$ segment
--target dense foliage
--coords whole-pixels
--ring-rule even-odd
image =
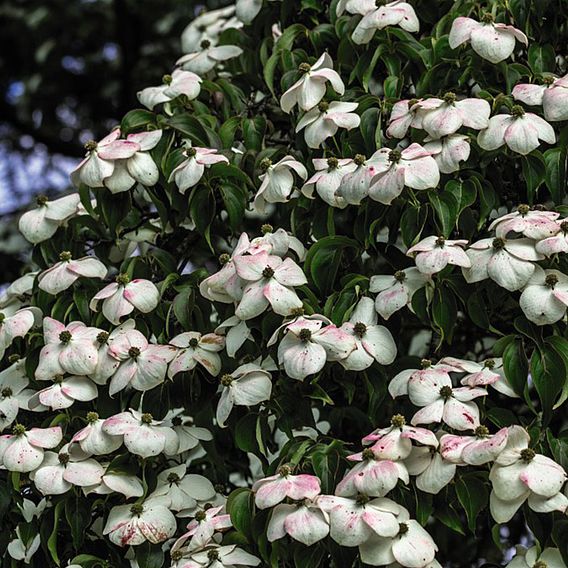
[[[567,398],[568,213],[564,204],[567,183],[568,99],[566,2],[489,2],[333,0],[240,0],[233,6],[202,14],[182,33],[183,55],[159,85],[138,92],[139,105],[100,141],[86,143],[86,154],[70,177],[77,191],[55,200],[41,196],[18,224],[33,250],[29,271],[7,289],[0,300],[0,466],[1,565],[172,568],[264,566],[338,567],[371,565],[416,568],[456,566],[564,567],[568,561],[566,470],[568,459]]]

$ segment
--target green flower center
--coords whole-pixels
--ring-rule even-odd
[[[194,350],[199,344],[199,340],[196,338],[194,337],[189,340],[189,347],[193,348]]]
[[[72,339],[72,335],[69,331],[65,330],[66,331],[62,331],[59,335],[59,340],[64,344],[68,344]]]
[[[19,436],[23,435],[26,431],[26,429],[24,425],[20,424],[15,424],[12,429],[12,434],[15,436]]]
[[[536,454],[535,451],[529,448],[525,448],[527,449],[523,449],[520,453],[521,458],[524,462],[529,463],[533,460]]]
[[[98,421],[99,417],[99,415],[97,412],[91,411],[92,412],[88,412],[86,416],[86,419],[89,424],[92,424]]]
[[[282,465],[278,468],[277,472],[280,476],[285,477],[289,476],[292,472],[292,468],[288,465]]]
[[[502,238],[498,238],[500,237],[493,239],[492,243],[492,247],[497,250],[500,250],[504,248],[505,246],[505,240]]]
[[[233,381],[233,377],[229,374],[223,374],[220,380],[222,386],[226,387],[230,387]]]
[[[548,274],[545,279],[545,285],[549,288],[554,289],[555,285],[557,284],[559,280],[557,275],[555,274]]]
[[[441,236],[439,236],[436,240],[436,246],[443,248],[445,245],[446,240],[445,237]]]
[[[272,166],[272,162],[269,158],[265,158],[263,159],[262,159],[259,165],[260,169],[264,172],[265,172]]]
[[[136,503],[137,504],[133,504],[130,508],[130,511],[133,515],[140,516],[144,510],[144,508],[142,504]]]
[[[11,364],[13,364],[19,361],[21,358],[19,354],[13,354],[8,357],[8,362]],[[0,314],[1,315],[3,316],[3,314]]]
[[[60,261],[64,262],[68,262],[72,259],[72,255],[70,251],[64,251],[60,253],[59,257]]]
[[[272,267],[268,266],[266,266],[263,271],[262,274],[263,277],[269,279],[273,277],[274,275],[274,270]]]
[[[229,254],[228,253],[224,253],[219,256],[219,262],[222,266],[223,265],[227,264],[230,260],[231,258]]]
[[[181,479],[177,473],[173,472],[168,475],[167,480],[170,485],[172,484],[176,484],[176,485],[180,482],[180,478]]]
[[[49,200],[47,196],[42,194],[41,194],[36,197],[36,204],[39,206],[45,206],[48,202]]]
[[[127,285],[130,281],[130,277],[125,273],[120,273],[116,278],[116,283],[122,286],[123,286]]]
[[[269,224],[263,224],[261,227],[261,233],[264,235],[273,233],[273,226]]]
[[[368,448],[367,448],[363,450],[362,455],[363,459],[368,461],[373,460],[375,459],[375,455],[372,449]]]
[[[7,398],[12,396],[13,392],[11,388],[9,387],[4,387],[0,393],[3,398]]]
[[[368,496],[361,493],[359,493],[356,498],[356,504],[360,506],[364,506],[366,504],[370,501],[370,498]]]
[[[488,12],[484,13],[481,19],[482,22],[487,24],[492,23],[494,22],[494,18],[492,14]]]
[[[401,536],[407,533],[409,529],[408,525],[405,523],[399,523],[399,530],[398,535]]]
[[[171,84],[173,79],[171,75],[169,74],[165,74],[164,76],[163,74],[162,80],[163,84],[168,85],[170,85]]]
[[[206,511],[202,510],[200,510],[195,514],[195,518],[198,522],[202,522],[203,521],[207,518]]]
[[[397,414],[392,416],[391,421],[391,425],[396,428],[402,428],[406,423],[405,417],[401,414]]]
[[[304,329],[301,329],[298,335],[299,339],[304,343],[306,343],[310,341],[312,336],[312,331],[306,328],[302,328]]]
[[[486,426],[482,425],[479,425],[475,430],[475,436],[478,438],[484,438],[488,436],[489,436],[489,430]]]
[[[426,369],[431,367],[432,365],[432,361],[429,359],[422,359],[421,361],[421,365],[422,369]]]
[[[200,43],[202,49],[207,49],[211,46],[211,42],[208,40],[206,39],[202,41],[201,44]]]
[[[394,275],[395,280],[401,283],[405,281],[407,277],[406,273],[403,271],[396,271]]]
[[[366,160],[366,156],[362,154],[356,154],[353,160],[354,162],[357,166],[361,166],[365,164]]]
[[[524,216],[528,214],[530,210],[530,206],[526,204],[520,204],[517,208],[517,212]]]
[[[97,342],[102,345],[107,343],[109,337],[109,333],[103,331],[98,334],[96,338]]]
[[[389,151],[389,155],[388,158],[391,163],[397,163],[400,161],[401,157],[401,151],[397,149]]]
[[[65,465],[69,462],[70,458],[69,454],[67,453],[60,453],[58,456],[59,463],[63,465]]]
[[[511,112],[512,116],[516,118],[520,118],[524,116],[525,115],[525,111],[523,107],[519,105],[514,105],[511,110]]]
[[[495,362],[493,359],[489,359],[484,362],[484,367],[489,369],[493,369],[495,366]]]
[[[219,558],[219,552],[216,550],[210,550],[207,555],[208,559],[211,561],[218,560]]]
[[[300,64],[298,68],[302,73],[307,73],[311,70],[311,66],[308,63],[304,62]]]
[[[84,148],[89,152],[90,152],[94,151],[97,147],[97,142],[93,140],[90,140],[85,143]]]
[[[128,352],[129,357],[136,360],[140,355],[141,352],[139,348],[134,346],[130,348]]]
[[[439,393],[441,397],[447,400],[447,399],[451,398],[452,394],[452,388],[449,386],[443,386],[442,388],[441,386]]]
[[[367,325],[362,322],[357,322],[354,326],[353,330],[355,335],[356,335],[361,338],[364,336],[367,330]]]
[[[325,101],[321,101],[318,105],[318,109],[320,113],[324,113],[328,111],[329,107],[329,103]]]
[[[446,104],[450,105],[454,105],[456,101],[456,97],[455,93],[451,92],[447,92],[444,96],[443,99]]]
[[[338,168],[339,164],[339,160],[335,157],[331,157],[327,159],[327,161],[328,169],[333,170]]]
[[[148,413],[144,413],[141,417],[141,422],[144,424],[151,424],[153,420],[153,418],[152,414]]]

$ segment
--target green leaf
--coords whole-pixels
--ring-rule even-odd
[[[544,72],[554,72],[556,67],[556,56],[555,51],[552,45],[548,44],[531,43],[528,52],[528,59],[529,65],[534,74],[540,74]]]
[[[466,513],[469,528],[472,533],[475,533],[476,523],[477,518],[480,512],[487,507],[489,499],[489,492],[486,484],[479,476],[479,474],[464,475],[456,482],[456,491],[459,501]]]
[[[224,205],[228,215],[229,224],[232,230],[236,230],[242,222],[244,215],[247,201],[245,195],[240,188],[232,184],[227,183],[220,186],[220,190]]]
[[[131,133],[137,131],[147,130],[147,125],[156,125],[156,115],[151,111],[143,109],[136,109],[128,112],[122,119],[120,129],[123,136]]]
[[[78,550],[84,541],[86,530],[90,524],[91,520],[91,509],[89,501],[84,499],[85,498],[75,489],[68,497],[65,502],[65,515],[67,523],[71,530],[73,545],[74,549]]]
[[[253,118],[243,118],[242,123],[243,139],[245,147],[249,150],[256,150],[257,152],[261,150],[266,128],[266,119],[260,115]]]
[[[438,224],[442,235],[448,238],[456,223],[459,213],[459,203],[453,193],[448,193],[444,192],[438,194],[434,192],[429,192],[428,194],[429,200],[436,214],[439,223]]]
[[[432,316],[433,320],[440,332],[441,340],[450,343],[452,338],[457,318],[457,304],[454,294],[449,287],[443,284],[436,288],[432,304]]]
[[[372,155],[382,143],[381,130],[381,112],[379,108],[373,107],[364,111],[361,117],[361,126],[360,128],[362,137],[365,144],[365,149],[368,156]]]
[[[522,396],[527,384],[529,369],[528,359],[525,353],[523,341],[518,337],[514,341],[508,344],[503,353],[503,364],[505,375],[509,383],[517,395]]]
[[[254,514],[254,495],[250,489],[246,488],[239,488],[232,492],[228,497],[226,507],[231,519],[233,526],[250,540],[252,540],[252,521]]]
[[[543,182],[544,182],[546,169],[543,156],[538,151],[534,151],[529,155],[522,157],[522,169],[523,177],[526,183],[527,191],[527,199],[530,205],[533,203],[538,189]]]
[[[51,557],[57,566],[61,565],[57,550],[58,530],[59,523],[61,514],[64,507],[65,503],[64,501],[59,501],[55,507],[53,516],[54,520],[53,528],[47,542],[47,547],[49,551]]]
[[[566,193],[566,189],[568,178],[568,151],[566,147],[548,149],[544,154],[544,158],[546,166],[545,179],[546,186],[549,190],[553,200],[558,205],[562,204]]]
[[[164,564],[164,553],[160,544],[152,544],[149,542],[145,542],[142,544],[135,547],[135,554],[136,560],[140,568],[161,568]]]
[[[545,417],[545,424],[550,417],[551,412],[557,397],[561,392],[566,380],[566,369],[562,357],[553,349],[545,346],[545,350],[535,349],[531,358],[531,376],[541,401]]]

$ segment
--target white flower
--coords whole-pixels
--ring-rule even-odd
[[[217,154],[217,150],[197,147],[192,147],[186,140],[183,155],[187,158],[182,162],[172,171],[168,180],[170,182],[173,180],[183,195],[187,189],[196,185],[204,174],[205,168],[217,163],[229,163],[229,161],[225,156]]]
[[[535,251],[534,242],[527,238],[511,239],[505,239],[498,237],[494,239],[486,238],[471,244],[466,252],[471,262],[471,268],[461,268],[465,279],[469,283],[479,282],[489,277],[502,287],[510,291],[515,291],[525,286],[535,271],[535,261],[543,260],[545,256]]]
[[[514,52],[516,40],[528,46],[528,39],[523,32],[511,26],[500,23],[494,23],[493,16],[486,12],[481,23],[467,17],[458,17],[453,21],[449,36],[449,46],[453,49],[469,41],[474,51],[483,58],[495,64],[507,59]]]
[[[324,53],[319,58],[311,67],[308,63],[301,63],[299,69],[303,74],[302,78],[292,85],[282,96],[280,102],[281,108],[285,113],[289,113],[296,104],[304,111],[308,111],[315,107],[324,98],[326,91],[326,84],[328,80],[337,94],[343,95],[345,91],[345,87],[341,78],[337,72],[333,70],[333,62],[328,53]]]
[[[254,201],[254,207],[260,211],[264,211],[266,203],[284,203],[288,201],[292,192],[294,185],[294,177],[292,172],[294,172],[304,181],[307,177],[307,170],[301,163],[297,161],[290,155],[286,156],[273,165],[269,158],[263,159],[260,164],[260,168],[265,172],[258,177],[262,182]]]
[[[0,313],[0,359],[4,356],[6,349],[9,348],[15,338],[24,337],[34,325],[38,325],[41,320],[41,309],[34,307],[20,309],[10,316]]]
[[[519,233],[528,238],[536,240],[544,239],[556,234],[559,230],[559,226],[556,221],[560,213],[549,211],[531,210],[528,205],[522,204],[518,206],[516,211],[501,216],[494,220],[489,227],[489,231],[494,229],[497,237],[506,238],[510,232]]]
[[[372,180],[377,172],[377,168],[381,166],[382,162],[380,151],[374,153],[368,160],[364,155],[360,154],[355,155],[352,162],[354,167],[349,169],[341,178],[339,186],[335,193],[335,200],[340,203],[359,205],[364,198],[368,196],[370,186]]]
[[[169,75],[163,76],[163,84],[159,86],[145,88],[137,93],[138,100],[145,106],[151,110],[157,105],[171,101],[181,95],[185,95],[190,100],[196,99],[200,92],[202,80],[199,76],[192,72],[176,69]]]
[[[469,258],[462,248],[467,244],[467,240],[448,240],[443,237],[430,236],[423,239],[418,243],[409,249],[406,254],[414,258],[417,267],[421,273],[431,275],[439,272],[445,268],[448,264],[467,268],[471,267],[471,262]]]
[[[194,518],[187,526],[187,532],[182,535],[174,544],[171,549],[171,553],[175,556],[177,550],[182,554],[191,551],[195,551],[204,547],[211,543],[214,532],[233,527],[229,514],[220,514],[224,507],[222,506],[207,506],[203,509],[195,511]],[[188,546],[184,547],[185,543],[190,539]]]
[[[75,433],[71,440],[71,443],[77,443],[85,454],[92,455],[103,455],[112,453],[122,445],[122,437],[109,434],[103,430],[103,425],[105,420],[100,418],[97,412],[88,412],[86,417],[87,421],[87,426]]]
[[[495,522],[504,523],[509,521],[521,505],[528,499],[529,507],[538,512],[549,512],[558,508],[566,509],[568,505],[568,499],[560,492],[566,480],[566,473],[561,466],[546,456],[537,453],[529,447],[530,438],[526,430],[519,426],[510,426],[509,431],[507,445],[497,458],[489,474],[489,478],[492,483],[492,491],[490,497],[490,509]]]
[[[284,465],[278,468],[276,475],[271,476],[258,480],[253,484],[252,489],[255,493],[255,504],[260,509],[265,509],[273,507],[287,498],[297,501],[305,499],[315,499],[321,492],[320,481],[316,476],[305,474],[293,475],[290,466]]]
[[[220,33],[226,29],[233,28],[239,28],[243,26],[234,18],[235,10],[235,4],[214,10],[202,10],[196,18],[192,20],[182,33],[181,37],[182,51],[188,53],[197,50],[204,39],[208,39],[212,44],[216,44]]]
[[[349,130],[359,127],[361,119],[354,111],[358,108],[358,103],[334,101],[330,103],[322,101],[313,109],[305,113],[296,126],[296,132],[306,129],[304,135],[308,147],[313,148],[319,148],[327,138],[335,135],[340,127]]]
[[[515,86],[512,92],[512,96],[516,99],[530,106],[539,105],[543,105],[544,116],[547,121],[562,121],[568,119],[568,75],[561,78],[558,78],[548,75],[543,77],[543,85],[533,84],[520,84]]]
[[[173,511],[180,511],[184,509],[195,508],[198,502],[203,502],[214,499],[215,495],[215,490],[211,482],[203,476],[187,473],[186,464],[182,464],[162,471],[157,475],[156,488],[147,498],[146,503],[151,506],[162,505]]]
[[[507,428],[503,428],[493,435],[490,434],[488,428],[484,426],[478,426],[475,430],[475,436],[460,436],[447,434],[443,434],[440,440],[440,452],[442,457],[452,463],[459,465],[468,465],[479,466],[495,460],[503,450],[507,443],[509,432]]]
[[[568,276],[557,270],[544,270],[538,266],[524,288],[519,301],[520,306],[528,320],[538,325],[547,325],[552,324],[560,320],[565,316],[568,304]]]
[[[222,388],[221,396],[217,406],[216,419],[219,426],[224,427],[227,420],[234,405],[241,406],[254,406],[262,402],[270,399],[272,389],[271,374],[256,364],[246,364],[239,367],[230,374],[223,375],[220,381]]]
[[[428,151],[416,142],[403,150],[383,148],[376,155],[378,163],[377,168],[377,173],[370,183],[369,197],[386,205],[390,205],[395,198],[399,196],[405,186],[415,189],[420,190],[438,186],[440,175],[437,163]]]
[[[176,65],[181,66],[182,70],[190,71],[199,75],[204,75],[215,68],[218,63],[240,56],[243,52],[241,48],[233,45],[212,46],[210,40],[205,39],[200,42],[199,49],[185,55],[176,61]]]
[[[230,317],[219,325],[215,330],[215,333],[220,334],[225,334],[226,339],[225,342],[227,355],[232,358],[234,358],[236,353],[247,339],[251,340],[253,339],[252,334],[245,321],[235,315]]]
[[[340,361],[340,364],[348,370],[361,371],[371,366],[375,360],[382,365],[389,365],[395,360],[397,350],[395,342],[389,330],[385,327],[377,324],[377,314],[374,307],[374,302],[371,298],[362,297],[356,306],[348,322],[344,323],[340,329],[346,332],[354,337],[357,347],[346,359]]]
[[[175,432],[170,428],[162,425],[162,421],[155,421],[151,414],[138,411],[132,409],[106,419],[101,429],[107,434],[123,436],[125,446],[131,453],[144,457],[154,456],[164,452],[170,455],[174,454],[179,445]]]
[[[40,352],[40,360],[35,372],[35,379],[40,380],[48,380],[58,376],[62,376],[66,373],[74,375],[87,375],[94,372],[97,363],[98,351],[97,336],[101,330],[87,326],[83,323],[78,321],[72,322],[66,326],[50,317],[45,317],[43,321],[43,328],[45,345]]]
[[[249,24],[253,21],[260,11],[263,4],[263,0],[236,0],[235,9],[236,7],[236,16],[239,20],[245,24]]]
[[[528,549],[518,546],[515,557],[507,564],[507,568],[566,568],[560,552],[557,548],[546,547],[539,555],[539,550],[536,545]]]
[[[32,292],[35,278],[40,271],[34,271],[27,273],[13,281],[0,295],[0,311],[7,316],[11,316],[22,307],[24,306]]]
[[[334,157],[326,159],[312,159],[315,170],[315,174],[306,181],[301,190],[304,195],[313,200],[314,188],[320,197],[329,205],[333,207],[343,208],[347,206],[347,202],[340,196],[342,181],[345,175],[354,171],[357,167],[353,160],[349,159],[338,159]]]
[[[357,44],[366,44],[370,42],[376,31],[384,28],[388,26],[399,26],[407,32],[415,32],[419,31],[419,21],[412,6],[403,0],[396,0],[387,3],[379,2],[375,8],[365,14],[355,29],[352,36],[353,41]]]
[[[285,323],[275,333],[269,342],[269,346],[275,342],[280,329],[284,328],[284,336],[278,347],[278,361],[284,368],[287,375],[293,379],[302,380],[309,375],[319,372],[324,366],[327,361],[339,361],[348,357],[351,352],[357,348],[356,342],[353,336],[338,328],[322,316],[312,316],[311,319],[300,317],[289,323]],[[326,322],[327,326],[322,327]]]
[[[89,379],[83,376],[78,376],[64,377],[60,375],[53,376],[53,385],[45,388],[37,392],[29,398],[28,404],[29,408],[33,410],[41,406],[57,410],[68,408],[73,405],[75,401],[90,401],[95,399],[98,394],[97,386]]]
[[[270,543],[288,535],[295,540],[309,547],[329,535],[329,515],[318,506],[317,497],[314,501],[306,499],[299,504],[280,504],[275,507],[272,513],[267,529],[267,538]]]
[[[372,448],[366,448],[361,452],[348,456],[348,460],[360,462],[347,472],[336,488],[335,494],[344,497],[354,497],[360,494],[375,497],[382,497],[396,487],[399,479],[408,484],[409,476],[405,465],[401,462],[382,459],[376,456]]]
[[[169,509],[162,505],[149,505],[137,503],[132,505],[115,506],[110,512],[102,534],[107,535],[111,542],[119,546],[138,545],[146,541],[155,544],[162,542],[173,536],[177,527],[176,519]]]
[[[525,112],[521,106],[515,105],[511,110],[511,115],[501,114],[492,117],[487,128],[479,133],[477,140],[480,147],[486,150],[495,150],[506,144],[511,150],[525,156],[540,146],[540,140],[553,145],[556,141],[556,136],[553,127],[542,118],[535,114]]]
[[[89,377],[96,383],[100,385],[106,384],[107,380],[113,375],[121,362],[110,354],[110,346],[124,333],[135,328],[135,320],[129,319],[109,333],[105,331],[101,331],[96,337],[97,346],[98,348],[97,363],[94,372],[89,374]]]
[[[380,315],[387,321],[393,313],[406,306],[410,306],[414,293],[431,282],[431,276],[423,274],[415,267],[411,267],[397,272],[393,276],[385,275],[376,275],[371,277],[369,289],[371,293],[378,293],[375,302],[375,308]]]
[[[193,370],[198,363],[212,375],[217,376],[221,369],[221,360],[218,352],[224,348],[225,344],[225,337],[212,333],[203,335],[198,332],[186,332],[177,336],[170,340],[170,344],[178,348],[176,353],[168,369],[168,375],[171,379],[178,373]]]
[[[164,418],[163,425],[171,428],[177,436],[179,443],[174,453],[179,454],[194,449],[199,445],[201,441],[209,441],[213,439],[211,432],[205,428],[200,427],[193,425],[193,420],[189,417],[183,414],[184,410],[181,408],[170,410]]]
[[[154,388],[165,380],[168,364],[178,352],[174,346],[150,344],[142,333],[134,329],[126,331],[118,336],[109,347],[109,355],[119,361],[120,365],[112,377],[109,387],[109,395],[113,395],[129,386],[137,390],[144,391]]]
[[[62,432],[60,427],[42,428],[32,428],[28,431],[22,424],[16,424],[12,430],[12,434],[0,436],[0,464],[9,471],[26,472],[30,472],[36,469],[42,463],[44,455],[44,449],[50,449],[56,447],[60,442],[62,438]]]
[[[115,160],[130,158],[138,151],[140,147],[136,142],[122,139],[120,139],[121,132],[118,127],[104,138],[98,142],[90,141],[85,144],[87,152],[85,157],[70,174],[72,183],[78,188],[81,183],[93,188],[104,187],[104,180],[112,175],[115,167]]]
[[[80,449],[76,448],[71,452],[67,443],[58,453],[46,451],[41,465],[29,475],[37,489],[42,495],[60,495],[67,492],[74,486],[83,487],[100,483],[104,469],[96,460],[89,458],[89,454],[84,454]]]
[[[110,464],[105,464],[106,470],[99,484],[81,488],[85,496],[93,493],[100,495],[109,495],[115,493],[119,493],[123,495],[128,499],[135,497],[141,497],[144,493],[144,489],[141,481],[135,476],[118,471],[114,468],[111,469]]]
[[[151,281],[143,279],[136,279],[132,280],[125,274],[119,274],[115,282],[108,285],[97,293],[92,299],[89,305],[91,310],[97,311],[99,301],[102,300],[102,313],[112,324],[119,325],[121,317],[128,315],[136,308],[143,313],[149,313],[157,307],[159,300],[159,291]]]
[[[441,173],[452,173],[460,169],[460,162],[467,161],[470,155],[471,148],[468,136],[457,134],[453,134],[434,141],[428,137],[425,141],[424,148],[432,155],[436,162]]]
[[[401,139],[405,137],[407,132],[410,127],[418,128],[422,128],[422,118],[419,112],[421,99],[406,99],[397,102],[393,105],[386,133],[389,138],[394,138]]]
[[[265,251],[252,255],[243,255],[235,257],[234,262],[236,271],[239,277],[246,281],[242,296],[234,314],[241,319],[246,320],[259,316],[269,305],[279,315],[287,316],[303,305],[293,288],[306,284],[307,280],[301,268],[290,258],[282,259]]]
[[[80,202],[80,197],[78,193],[74,193],[52,201],[42,194],[36,198],[37,208],[23,214],[19,221],[18,226],[20,231],[28,241],[35,244],[46,240],[53,236],[59,227],[65,224],[66,221],[77,214]]]
[[[94,257],[87,256],[76,260],[72,260],[71,252],[65,251],[60,254],[60,261],[48,269],[39,274],[38,279],[38,284],[39,288],[51,294],[55,295],[71,286],[79,277],[103,279],[107,273],[107,269],[104,264]]]
[[[536,243],[535,247],[537,252],[547,256],[551,256],[563,252],[568,252],[568,222],[564,219],[560,219],[556,221],[557,225],[557,230],[555,234]]]
[[[149,153],[160,141],[162,134],[162,130],[153,130],[151,131],[129,134],[125,140],[136,144],[136,150],[133,154],[122,159],[118,159],[114,161],[114,168],[111,174],[104,178],[104,185],[113,193],[119,193],[129,190],[137,182],[145,186],[152,186],[156,184],[159,178],[159,171],[157,166]]]
[[[376,9],[376,4],[375,0],[339,0],[338,5],[337,3],[336,13],[339,18],[342,14],[346,11],[352,14],[357,14],[364,15]]]
[[[17,561],[23,561],[24,564],[30,564],[33,556],[39,548],[41,543],[41,538],[39,532],[24,542],[19,525],[16,529],[16,538],[10,541],[7,546],[7,551],[10,557]]]
[[[20,408],[26,409],[31,390],[25,388],[30,384],[25,371],[25,358],[18,360],[4,370],[0,372],[0,432],[12,424],[18,415]]]
[[[216,543],[202,550],[193,551],[189,549],[184,549],[181,559],[172,564],[172,568],[240,568],[243,566],[257,566],[261,564],[261,560],[239,548],[234,544],[221,546]]]

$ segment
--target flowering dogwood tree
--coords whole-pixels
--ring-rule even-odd
[[[0,514],[5,567],[235,568],[254,566],[313,568],[365,566],[420,568],[479,566],[567,567],[568,559],[567,429],[568,371],[568,211],[566,201],[568,125],[567,24],[561,9],[520,1],[237,0],[236,5],[199,15],[182,34],[183,54],[172,69],[155,70],[164,83],[138,92],[139,104],[102,141],[86,143],[86,156],[71,175],[74,192],[52,200],[44,196],[19,220],[22,233],[34,245],[29,272],[11,284],[0,297]]]

